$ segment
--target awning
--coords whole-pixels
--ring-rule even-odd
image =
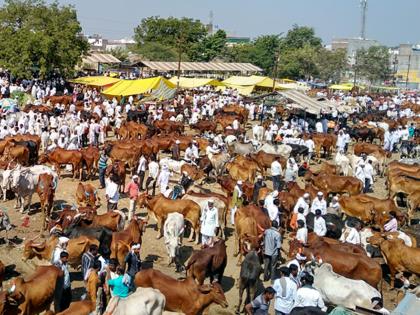
[[[212,62],[181,62],[181,71],[201,71],[206,72],[210,71],[227,72],[239,72],[243,73],[250,72],[260,72],[264,70],[250,63],[234,63]],[[152,70],[165,72],[176,71],[178,70],[178,62],[171,62],[149,61],[141,61],[142,64]]]
[[[121,63],[121,61],[117,58],[110,54],[94,53],[84,57],[83,60],[84,63],[95,63],[108,64],[112,64]]]
[[[80,84],[91,86],[95,86],[100,87],[111,85],[116,83],[120,81],[120,79],[106,76],[91,76],[87,77],[82,77],[72,80],[70,80],[70,82]]]
[[[153,78],[142,79],[136,80],[122,80],[104,91],[103,94],[107,96],[114,97],[112,96],[118,97],[144,94],[153,95],[160,99],[167,99],[173,97],[175,90],[175,85],[171,82],[162,77],[155,77]]]
[[[180,77],[179,80],[179,85],[181,88],[188,89],[209,85],[214,86],[220,86],[224,85],[220,81],[212,79],[202,78],[194,78]],[[178,78],[173,76],[170,80],[173,84],[177,85]]]
[[[331,89],[336,90],[350,91],[355,86],[352,83],[341,83],[343,84],[338,84],[332,85],[327,88]],[[365,87],[360,85],[356,85],[356,87],[361,88],[359,89],[364,89]]]
[[[240,94],[247,96],[253,92],[255,88],[267,88],[272,89],[274,83],[272,79],[268,77],[260,76],[255,76],[248,76],[250,77],[242,76],[233,76],[227,79],[222,82],[225,86],[238,90]],[[276,82],[275,89],[284,89],[284,87]]]

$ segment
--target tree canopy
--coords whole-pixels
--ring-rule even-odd
[[[371,48],[358,50],[356,54],[356,61],[354,66],[354,70],[359,74],[357,75],[367,79],[370,83],[374,83],[383,81],[389,79],[391,75],[390,55],[387,47],[381,46],[372,46]]]
[[[88,50],[88,43],[80,34],[82,29],[78,20],[75,9],[71,6],[61,6],[56,2],[48,5],[43,0],[6,0],[4,5],[0,9],[0,65],[9,70],[15,77],[31,77],[38,74],[40,78],[45,78],[54,73],[58,73],[65,76],[73,72],[82,55]]]
[[[155,16],[143,19],[139,25],[134,29],[134,38],[137,43],[137,51],[146,58],[157,60],[160,60],[167,57],[171,58],[177,55],[179,59],[184,54],[189,52],[193,46],[197,44],[205,38],[207,33],[205,26],[200,21],[184,17],[180,19],[172,17],[164,18]],[[161,49],[162,53],[157,53],[153,50],[157,47]],[[162,59],[153,59],[159,57]]]

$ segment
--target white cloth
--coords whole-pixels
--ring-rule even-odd
[[[318,197],[313,200],[311,208],[311,212],[315,214],[315,212],[317,209],[321,210],[321,215],[325,215],[327,212],[327,204],[325,200],[325,199],[322,198],[320,201]]]
[[[106,181],[106,194],[109,198],[109,202],[112,203],[117,203],[119,199],[118,185],[114,182],[107,178]]]
[[[160,191],[162,194],[166,192],[169,184],[170,174],[169,170],[162,170],[158,177],[157,181],[157,185],[161,186],[160,187]]]
[[[306,216],[309,212],[309,207],[308,203],[306,203],[305,199],[303,197],[299,197],[299,198],[294,208],[294,213],[298,213],[298,210],[301,206],[304,210],[304,213],[302,213]]]
[[[300,241],[301,243],[305,244],[307,243],[308,231],[306,227],[305,227],[298,229],[296,233],[296,240]]]
[[[294,307],[308,307],[306,306],[318,307],[325,311],[326,309],[324,302],[320,293],[315,289],[311,287],[307,287],[306,286],[299,288],[297,291]]]
[[[361,244],[361,240],[359,232],[353,227],[348,227],[349,231],[347,235],[347,233],[343,233],[340,239],[341,241],[352,244],[359,245]]]
[[[276,160],[272,162],[271,167],[271,175],[274,176],[282,175],[282,168],[281,164],[277,161]]]
[[[314,231],[318,236],[322,236],[322,237],[326,235],[327,230],[325,221],[322,217],[316,218],[315,216],[314,221]]]
[[[281,278],[275,280],[273,284],[273,288],[276,292],[275,301],[274,307],[276,311],[279,311],[285,314],[289,314],[293,307],[297,292],[297,287],[296,283],[289,278],[285,277]],[[285,284],[283,288],[281,280],[282,278]]]
[[[219,228],[218,215],[218,210],[214,205],[211,209],[209,206],[206,206],[202,213],[200,221],[201,221],[201,228],[200,230],[201,234],[208,236],[215,236],[215,230],[218,226]]]
[[[149,177],[152,177],[153,179],[157,179],[159,172],[159,164],[155,161],[151,161],[148,165],[149,173]]]

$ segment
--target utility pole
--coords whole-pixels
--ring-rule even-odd
[[[275,62],[273,72],[273,81],[272,92],[274,92],[276,88],[276,81],[278,70],[278,64],[280,60],[280,51],[277,51],[276,54],[275,58]]]
[[[366,38],[366,28],[367,10],[368,0],[360,0],[361,12],[361,29],[360,38],[363,40],[367,39]]]
[[[411,58],[412,50],[410,50],[410,53],[408,57],[408,64],[407,68],[406,81],[405,85],[406,89],[408,88],[409,76],[411,65]]]

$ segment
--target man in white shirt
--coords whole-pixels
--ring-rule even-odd
[[[143,183],[145,175],[147,164],[147,159],[146,159],[143,154],[140,158],[139,163],[137,170],[137,173],[139,177],[139,188],[142,192],[143,188]]]
[[[276,315],[289,314],[293,308],[297,292],[297,287],[296,283],[289,278],[290,272],[288,267],[281,267],[279,271],[280,278],[276,279],[273,284],[273,288],[276,292],[275,299],[275,303],[274,307]]]
[[[294,307],[306,307],[310,306],[319,308],[323,311],[327,310],[321,295],[319,291],[312,287],[314,281],[313,276],[309,274],[305,274],[302,279],[303,286],[297,290],[297,292]]]
[[[318,121],[315,126],[317,134],[318,133],[323,133],[323,127],[321,121]]]
[[[273,184],[273,190],[277,191],[281,190],[280,188],[281,183],[282,167],[280,163],[280,158],[281,157],[277,156],[271,165],[271,172]]]
[[[117,210],[118,203],[119,199],[119,188],[115,178],[107,178],[105,182],[106,186],[106,190],[105,195],[107,202],[107,210],[110,211]]]
[[[359,232],[360,228],[360,223],[357,222],[355,226],[356,227],[347,227],[346,225],[346,230],[342,234],[340,238],[340,241],[356,245],[360,245],[361,244],[361,240]]]
[[[148,164],[149,174],[148,172],[148,177],[146,181],[146,191],[148,194],[149,186],[152,182],[152,193],[153,197],[155,194],[155,190],[158,176],[159,172],[159,165],[155,160],[153,157]]]
[[[356,168],[355,173],[355,177],[361,181],[362,182],[364,191],[365,191],[365,170],[364,172],[365,163],[359,163],[359,164]]]
[[[312,160],[311,159],[313,155],[315,145],[314,140],[313,142],[311,135],[309,139],[305,140],[304,144],[308,149],[308,160]]]
[[[322,192],[318,192],[317,194],[317,198],[314,199],[312,203],[311,210],[312,213],[315,213],[315,210],[320,209],[321,211],[321,215],[325,215],[327,212],[327,204],[324,198],[323,199],[323,194]]]
[[[365,178],[364,193],[367,193],[372,191],[371,187],[373,186],[373,180],[374,170],[372,164],[372,160],[369,160],[367,164],[365,164],[364,171]]]
[[[298,213],[298,210],[301,206],[304,210],[304,212],[305,218],[308,213],[309,213],[309,209],[310,197],[309,193],[305,193],[302,198],[300,196],[294,208],[294,213]]]
[[[316,209],[318,210],[315,210],[314,227],[314,231],[317,235],[322,237],[326,235],[327,231],[325,220],[322,218],[320,209]]]

